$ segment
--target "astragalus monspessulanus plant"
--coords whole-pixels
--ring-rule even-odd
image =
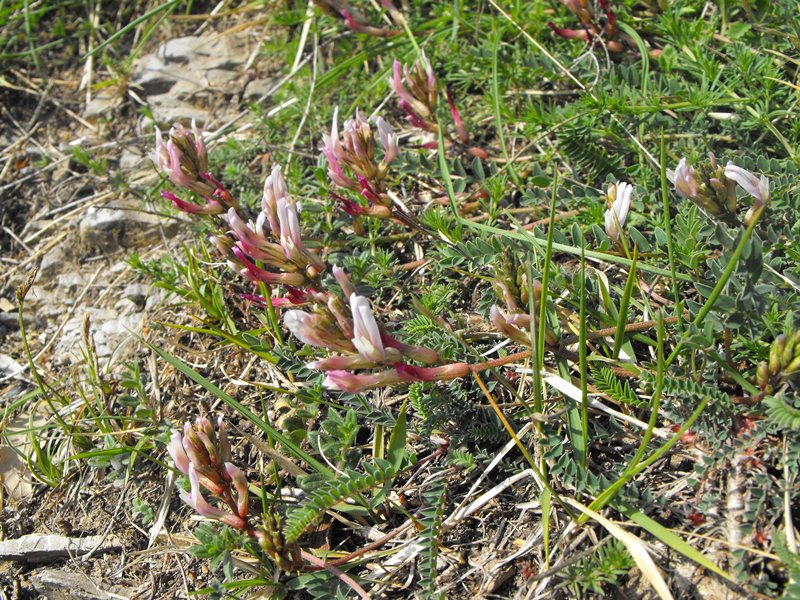
[[[590,509],[610,509],[609,500],[666,451],[661,447],[645,461],[654,434],[676,445],[667,429],[655,430],[666,414],[687,428],[698,417],[658,404],[668,366],[680,363],[682,346],[692,344],[692,358],[680,366],[687,386],[713,380],[702,352],[715,344],[711,328],[700,329],[733,275],[727,266],[736,262],[771,198],[767,177],[730,163],[722,167],[713,155],[703,164],[682,160],[668,175],[673,192],[663,183],[663,214],[653,206],[655,171],[630,161],[611,164],[603,176],[581,179],[579,168],[568,176],[526,178],[526,140],[507,153],[504,142],[479,138],[506,156],[496,161],[479,149],[427,56],[420,54],[416,61],[385,63],[374,81],[386,80],[400,107],[371,116],[362,95],[353,114],[335,113],[311,143],[323,152],[314,175],[329,182],[318,185],[295,179],[299,171],[272,166],[258,206],[249,211],[247,198],[235,199],[210,172],[201,131],[175,125],[167,141],[159,137],[156,161],[181,194],[163,193],[177,208],[213,225],[212,242],[222,260],[252,288],[244,313],[274,327],[246,331],[246,340],[275,371],[272,382],[258,381],[262,405],[246,417],[271,439],[262,456],[274,457],[276,466],[254,473],[254,466],[231,460],[229,449],[187,463],[178,450],[198,452],[192,437],[212,439],[205,421],[182,431],[171,449],[177,469],[189,479],[182,497],[200,516],[221,523],[248,539],[262,563],[293,572],[312,569],[309,531],[331,513],[352,516],[378,543],[376,531],[402,512],[429,537],[427,566],[434,565],[446,519],[432,509],[420,515],[393,483],[418,468],[406,446],[436,448],[423,459],[434,461],[455,446],[454,464],[475,464],[482,440],[509,435],[551,501],[574,490],[596,498]],[[794,383],[796,343],[779,338],[764,364],[726,361],[723,367],[753,400]],[[672,255],[672,234],[660,230],[674,219],[683,232],[700,230],[698,206],[720,237],[700,250],[688,276]],[[630,435],[641,441],[641,450],[623,454],[629,465],[598,473],[598,438]],[[301,405],[300,427],[283,430],[268,420],[272,393]],[[459,194],[482,194],[481,214],[465,216],[456,202]],[[603,22],[603,13],[580,13],[589,4],[574,2],[581,23]],[[358,551],[325,561],[325,569],[358,562]],[[427,209],[430,196],[448,199],[452,213]],[[352,220],[317,197],[326,187]],[[561,211],[578,186],[585,195],[577,209]],[[510,94],[494,97],[497,129]],[[243,506],[242,472],[252,493],[250,506]],[[325,3],[347,22],[346,3]],[[607,431],[592,426],[606,414],[615,419]],[[707,263],[717,270],[694,289]],[[489,434],[473,434],[473,421],[481,421]],[[561,219],[569,219],[572,231],[557,229]],[[745,215],[742,195],[753,196]],[[384,427],[395,427],[387,446]],[[431,505],[444,507],[444,491]],[[486,114],[469,122],[491,123]],[[309,211],[301,214],[293,193]],[[609,34],[598,28],[588,39]]]

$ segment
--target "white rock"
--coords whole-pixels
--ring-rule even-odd
[[[100,544],[98,551],[107,551],[119,547],[117,540],[110,538],[103,540],[103,536],[89,536],[81,538],[76,538],[57,535],[49,535],[29,534],[16,539],[0,542],[0,560],[9,560],[36,563],[51,562],[58,559],[85,554],[91,551]]]

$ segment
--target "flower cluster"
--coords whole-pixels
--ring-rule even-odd
[[[495,278],[492,285],[495,292],[505,305],[504,309],[494,304],[490,309],[490,321],[496,330],[506,337],[519,344],[526,346],[531,346],[531,317],[528,309],[530,293],[533,297],[533,310],[537,313],[542,294],[542,284],[536,279],[529,285],[526,273],[509,255],[502,255],[495,266]],[[549,326],[545,328],[545,339],[548,345],[557,345],[559,339]]]
[[[770,197],[769,182],[765,176],[758,176],[730,162],[723,169],[717,162],[713,152],[709,156],[709,162],[701,165],[696,169],[689,165],[686,158],[682,158],[675,170],[667,170],[667,176],[679,195],[690,200],[714,216],[734,224],[736,223],[737,198],[736,187],[737,182],[755,201],[744,218],[747,225],[759,218]]]
[[[598,4],[604,13],[603,17],[599,17],[595,11],[593,3],[588,0],[560,0],[580,22],[581,29],[574,29],[557,27],[553,22],[549,22],[548,26],[554,34],[562,38],[583,40],[588,43],[599,37],[604,38],[606,47],[612,52],[621,52],[625,46],[619,41],[615,39],[619,33],[616,27],[616,17],[611,9],[608,0],[598,0]]]
[[[368,21],[358,9],[345,0],[313,0],[316,5],[326,14],[335,18],[340,18],[349,29],[357,33],[363,33],[375,37],[388,37],[400,34],[400,30],[380,28],[369,25]],[[399,24],[400,13],[390,0],[381,0],[381,4],[386,8],[395,22]]]
[[[341,269],[334,267],[333,273],[349,300],[349,308],[336,296],[328,294],[325,303],[318,303],[313,312],[290,310],[284,314],[284,323],[293,335],[305,343],[335,351],[341,354],[308,363],[307,368],[324,371],[326,375],[324,385],[329,388],[355,393],[371,388],[412,381],[431,381],[459,377],[468,373],[468,366],[463,363],[441,367],[419,367],[407,364],[406,359],[432,365],[440,360],[437,353],[427,348],[407,345],[390,335],[378,325],[368,300],[356,293],[348,278]],[[356,374],[355,370],[367,370],[385,368],[378,373]]]
[[[217,420],[216,427],[209,418],[199,417],[193,425],[187,421],[182,431],[178,430],[173,431],[168,447],[168,451],[176,468],[190,479],[190,492],[180,492],[181,499],[203,517],[217,520],[231,527],[252,533],[248,522],[249,496],[247,481],[243,472],[231,462],[231,448],[224,423],[221,418]],[[223,501],[230,510],[226,511],[209,504],[202,494],[203,488]]]
[[[171,201],[179,210],[194,214],[221,214],[231,207],[235,207],[236,203],[230,194],[208,171],[206,150],[202,135],[193,119],[191,131],[180,124],[172,125],[166,143],[160,131],[156,128],[156,146],[153,158],[156,165],[166,174],[172,183],[198,195],[207,202],[203,205],[188,202],[169,192],[162,192],[163,197]]]
[[[385,179],[389,166],[399,153],[398,138],[388,123],[381,116],[374,119],[379,141],[383,149],[383,157],[379,162],[376,156],[376,145],[375,134],[368,119],[358,109],[353,117],[344,122],[341,138],[338,129],[338,107],[335,111],[330,135],[323,135],[323,146],[322,151],[328,163],[328,173],[332,181],[336,186],[359,193],[368,203],[369,207],[365,208],[337,195],[348,213],[354,215],[361,214],[381,218],[389,218],[392,213],[392,202],[386,193]]]
[[[280,167],[276,165],[265,181],[260,212],[255,221],[246,221],[240,216],[238,204],[231,194],[209,173],[205,146],[201,133],[193,120],[191,131],[176,123],[172,128],[167,142],[157,130],[154,163],[166,173],[172,183],[205,198],[207,204],[201,205],[187,202],[164,190],[161,196],[170,200],[181,210],[194,214],[221,215],[229,231],[212,237],[212,242],[231,268],[252,282],[270,285],[281,284],[294,288],[299,288],[313,283],[325,269],[324,263],[313,253],[306,249],[301,238],[297,204],[289,195]]]
[[[430,62],[423,52],[417,61],[412,66],[404,65],[395,59],[393,66],[393,73],[389,81],[390,86],[399,99],[399,106],[405,111],[407,120],[413,127],[428,133],[438,134],[439,127],[436,112],[438,103],[439,87],[436,77]],[[456,107],[452,94],[445,88],[451,116],[456,130],[455,137],[445,132],[452,148],[459,147],[471,155],[483,159],[488,158],[488,153],[480,147],[467,147],[470,136]],[[426,148],[438,148],[438,141],[433,140],[421,144]]]
[[[436,123],[436,111],[438,100],[438,83],[430,62],[423,52],[419,59],[411,66],[402,65],[399,61],[395,60],[393,64],[393,75],[389,82],[392,89],[399,98],[399,105],[407,113],[407,119],[411,125],[422,130],[434,133],[438,131]]]
[[[226,258],[230,267],[254,283],[279,284],[301,287],[318,278],[325,269],[325,265],[317,256],[306,249],[301,238],[296,202],[290,196],[279,165],[275,165],[265,182],[262,200],[262,208],[255,221],[245,222],[234,208],[230,208],[225,217],[235,241],[226,236],[216,236],[213,241],[222,256]],[[268,268],[257,266],[254,261],[258,261]]]

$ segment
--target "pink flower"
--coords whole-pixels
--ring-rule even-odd
[[[262,221],[266,220],[274,236],[278,236],[279,232],[277,212],[278,200],[288,197],[288,190],[287,185],[281,171],[280,165],[274,165],[269,176],[265,179],[262,200],[262,213],[258,216]]]
[[[437,352],[425,347],[413,346],[403,343],[384,331],[381,331],[381,339],[385,348],[389,348],[396,349],[404,356],[410,359],[428,364],[432,364],[440,361],[441,359]]]
[[[297,287],[306,284],[306,279],[304,275],[300,273],[276,273],[268,271],[259,267],[252,262],[238,246],[233,246],[232,251],[238,261],[234,262],[229,260],[229,264],[232,268],[251,281],[255,283],[263,282],[269,285],[282,284],[291,285]]]
[[[208,171],[206,150],[201,134],[193,119],[191,132],[178,123],[170,129],[169,138],[165,143],[160,130],[156,129],[156,145],[153,157],[155,164],[165,173],[174,184],[184,187],[204,197],[211,197],[217,188],[205,181],[202,175]]]
[[[531,342],[530,334],[528,330],[529,320],[529,316],[521,313],[514,313],[507,316],[495,305],[490,308],[490,320],[493,326],[507,337],[512,340],[523,345],[530,346]],[[522,317],[527,317],[527,323],[523,323]]]
[[[221,521],[225,524],[238,529],[243,529],[246,524],[245,520],[239,516],[224,511],[209,504],[202,495],[198,473],[193,463],[189,467],[189,477],[191,489],[189,493],[181,491],[179,495],[182,500],[196,511],[201,516]]]
[[[769,180],[762,174],[759,178],[754,174],[729,162],[725,169],[725,177],[731,179],[740,185],[748,194],[754,198],[754,203],[745,215],[744,223],[749,226],[753,221],[758,219],[766,205],[768,204],[770,197]]]
[[[342,289],[345,296],[349,298],[351,295],[355,293],[355,289],[345,271],[341,267],[335,266],[332,269],[332,273]]]
[[[413,96],[405,86],[403,82],[403,75],[408,76],[408,69],[403,66],[399,61],[395,60],[393,64],[393,77],[389,82],[393,90],[410,111],[412,111],[422,119],[429,117],[431,112],[425,104]]]
[[[327,371],[353,370],[374,367],[374,362],[358,354],[343,355],[332,356],[322,359],[310,362],[305,365],[307,369],[314,370]]]
[[[667,170],[667,177],[673,184],[678,194],[687,199],[697,199],[699,196],[699,188],[694,169],[688,165],[685,157],[680,160],[675,171]]]
[[[330,136],[323,134],[323,146],[322,151],[328,163],[328,173],[334,184],[340,187],[358,191],[359,187],[356,181],[346,175],[343,170],[340,161],[344,159],[345,153],[339,138],[338,127],[338,107],[335,107]]]
[[[232,483],[236,492],[237,514],[243,519],[247,518],[249,509],[249,492],[246,478],[242,470],[230,462],[225,462],[224,467],[225,473]]]
[[[343,336],[336,322],[329,317],[319,313],[309,313],[298,310],[289,310],[284,313],[284,324],[294,336],[304,343],[319,347],[327,348],[349,353],[355,351],[352,343]]]
[[[278,200],[277,208],[279,227],[280,245],[286,258],[293,260],[301,259],[302,253],[304,249],[300,233],[299,221],[295,204],[285,197]]]
[[[189,475],[190,460],[183,446],[181,433],[177,430],[173,430],[167,450],[176,468],[185,475]]]
[[[375,374],[359,375],[343,370],[327,371],[323,385],[329,389],[357,393],[373,388],[417,381],[437,381],[448,380],[463,377],[470,373],[469,365],[465,363],[455,363],[433,368],[417,367],[402,363],[396,363],[393,369],[385,370]]]

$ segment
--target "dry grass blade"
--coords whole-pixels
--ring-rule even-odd
[[[637,537],[601,515],[573,499],[564,498],[566,502],[578,510],[582,512],[600,524],[614,537],[624,545],[639,568],[643,576],[651,585],[662,600],[672,600],[673,596],[658,568],[652,559],[643,542]]]

